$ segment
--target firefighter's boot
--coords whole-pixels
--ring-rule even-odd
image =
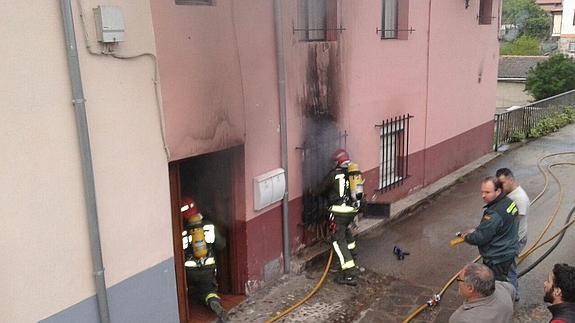
[[[209,299],[208,304],[210,308],[218,317],[220,322],[229,322],[229,318],[227,313],[225,309],[221,306],[219,299],[214,297],[214,298]]]
[[[352,274],[352,270],[345,270],[337,275],[335,281],[336,283],[341,284],[353,286],[357,286],[357,275],[354,271]]]

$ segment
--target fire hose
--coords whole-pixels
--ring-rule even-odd
[[[530,245],[528,249],[518,256],[518,264],[522,263],[524,260],[536,250],[558,237],[557,241],[540,257],[527,268],[518,274],[518,278],[524,275],[534,268],[552,252],[561,241],[566,231],[575,221],[570,219],[575,212],[575,205],[571,210],[568,215],[564,226],[559,229],[555,234],[540,244],[540,242],[553,222],[560,209],[563,199],[563,188],[559,180],[551,170],[552,167],[563,165],[575,166],[575,162],[558,162],[547,165],[547,170],[558,184],[559,190],[559,197],[557,205],[554,212],[550,217],[546,225],[535,242]],[[431,308],[438,305],[444,293],[453,283],[457,278],[460,272],[456,272],[452,277],[444,286],[441,291],[433,296],[424,304],[415,309],[410,315],[403,320],[403,323],[408,323],[426,309]],[[554,156],[575,154],[575,152],[561,152],[544,156],[538,160],[537,166],[545,179],[545,184],[543,189],[534,199],[531,203],[532,206],[546,191],[549,183],[547,175],[542,166],[543,160]],[[481,257],[479,256],[472,261],[477,262]]]
[[[330,249],[330,254],[326,266],[322,275],[320,279],[316,285],[306,296],[296,303],[275,316],[265,322],[268,323],[274,322],[282,318],[300,306],[304,303],[316,293],[322,285],[329,271],[331,264],[333,256],[333,249]]]

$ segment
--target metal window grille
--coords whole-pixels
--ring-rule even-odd
[[[298,0],[298,29],[301,31],[300,36],[300,40],[311,41],[319,41],[326,40],[327,20],[327,0]]]
[[[346,148],[346,143],[347,133],[327,128],[321,128],[314,134],[308,136],[302,147],[297,147],[302,153],[303,161],[302,168],[304,192],[303,197],[303,223],[308,231],[315,232],[317,238],[325,238],[327,235],[328,203],[327,199],[322,196],[312,196],[309,191],[316,188],[333,166],[332,156],[333,152],[339,148]]]
[[[394,39],[398,38],[398,0],[383,0],[382,6],[382,10],[381,39]]]
[[[175,0],[176,5],[215,5],[215,0]]]
[[[414,117],[409,114],[383,120],[381,125],[375,125],[380,128],[380,154],[379,189],[386,191],[402,184],[409,176],[408,170],[409,162],[409,127],[410,119]]]

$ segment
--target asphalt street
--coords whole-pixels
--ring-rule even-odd
[[[530,142],[518,148],[509,151],[460,180],[460,182],[444,192],[424,208],[404,219],[359,239],[360,253],[359,262],[368,269],[383,275],[389,275],[413,285],[438,292],[454,273],[478,255],[476,247],[465,244],[449,247],[449,240],[454,238],[456,232],[475,227],[481,219],[483,203],[479,190],[481,179],[489,175],[494,175],[497,168],[506,167],[511,169],[532,200],[544,189],[545,180],[537,165],[542,157],[554,153],[575,151],[575,125],[570,125],[551,135]],[[554,264],[560,262],[575,265],[575,225],[573,225],[557,248],[536,267],[520,279],[521,300],[516,304],[516,321],[546,322],[548,318],[543,301],[543,283]],[[529,233],[528,247],[537,239],[551,215],[558,208],[557,216],[543,240],[555,233],[564,223],[568,213],[575,205],[575,166],[562,165],[551,168],[563,186],[562,202],[558,184],[549,176],[549,185],[543,196],[531,206],[528,217]],[[453,284],[445,295],[442,305],[435,309],[433,314],[421,317],[423,321],[445,322],[461,301],[457,295],[457,285]],[[376,303],[364,311],[359,321],[378,321],[378,308],[384,308]],[[552,242],[537,250],[518,267],[520,272],[548,249]],[[543,165],[564,161],[575,162],[575,154],[546,158]],[[411,253],[403,260],[397,260],[392,252],[394,245]],[[405,294],[409,298],[420,296]]]

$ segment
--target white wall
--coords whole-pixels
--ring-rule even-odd
[[[0,230],[0,245],[2,264],[0,268],[0,305],[0,322],[26,322],[37,321],[95,294],[85,209],[79,148],[73,110],[59,1],[0,1],[4,38],[0,45],[0,69],[3,73],[0,82],[3,104],[0,126],[0,212],[2,219]],[[79,16],[75,7],[74,15],[90,131],[104,263],[108,287],[173,256],[167,166],[160,130],[160,123],[154,93],[152,60],[145,58],[128,61],[88,55],[84,46]],[[94,25],[91,9],[99,4],[112,4],[122,7],[125,19],[127,40],[117,51],[122,54],[154,52],[155,44],[148,1],[83,1],[89,30],[93,34]]]
[[[562,22],[561,33],[561,37],[571,36],[575,39],[575,27],[574,23],[575,7],[575,0],[563,0],[563,12],[562,16],[563,16]]]

